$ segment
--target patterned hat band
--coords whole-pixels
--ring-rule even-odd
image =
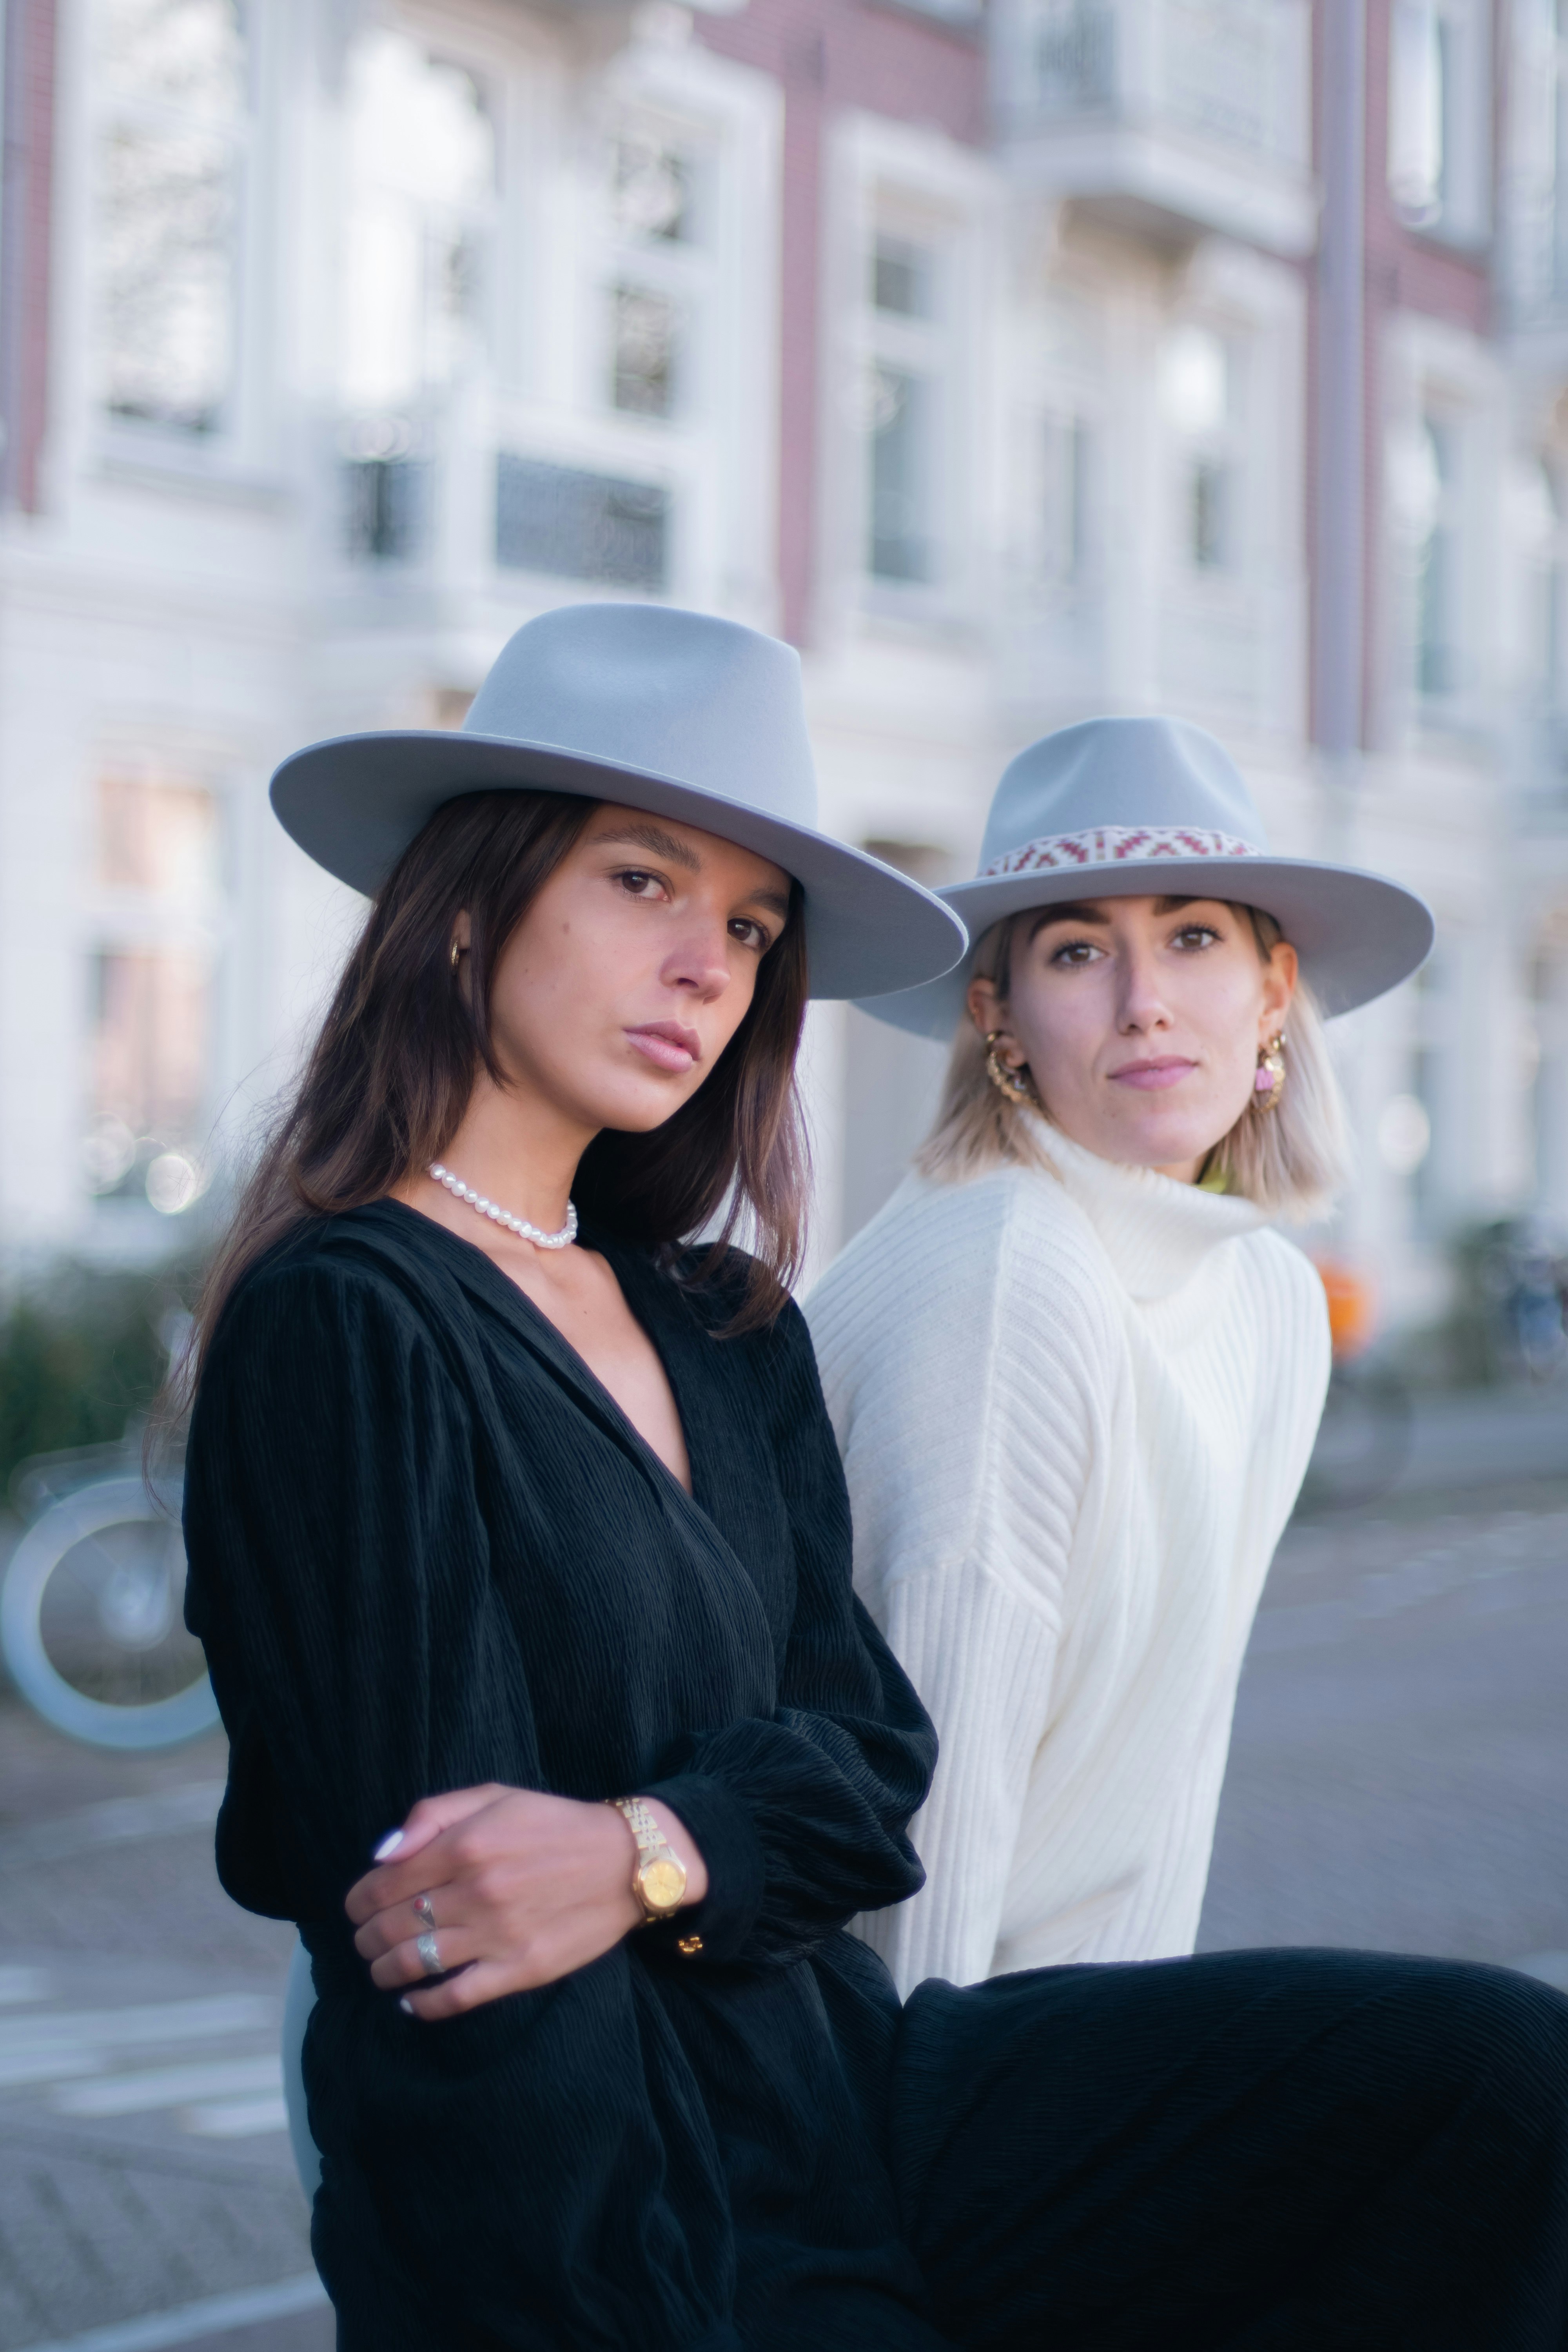
[[[1040,837],[995,856],[980,868],[977,880],[1039,871],[1080,869],[1132,861],[1254,857],[1268,854],[1237,835],[1196,828],[1164,829],[1104,825],[1076,833]]]

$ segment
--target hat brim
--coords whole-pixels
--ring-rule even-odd
[[[311,745],[281,762],[271,782],[271,803],[286,832],[314,861],[354,889],[372,897],[430,817],[443,803],[464,793],[489,790],[544,790],[620,803],[715,834],[782,866],[803,887],[810,995],[817,999],[856,998],[909,990],[949,970],[963,954],[968,940],[961,917],[905,875],[820,833],[655,772],[606,764],[559,747],[458,731],[411,730],[344,736]]]
[[[1299,954],[1301,971],[1326,1014],[1342,1013],[1377,998],[1414,973],[1429,955],[1435,934],[1434,917],[1423,899],[1402,885],[1374,874],[1309,861],[1249,856],[1245,857],[1167,858],[997,877],[947,887],[938,894],[963,920],[971,935],[972,949],[950,972],[917,988],[865,1000],[862,1010],[905,1031],[945,1041],[952,1036],[963,1010],[976,946],[994,923],[1026,909],[1110,897],[1177,895],[1251,906],[1272,916]]]

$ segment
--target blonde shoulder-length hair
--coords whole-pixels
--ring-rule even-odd
[[[1308,986],[1299,981],[1286,1020],[1285,1089],[1273,1111],[1247,1108],[1211,1153],[1208,1173],[1223,1176],[1226,1191],[1248,1198],[1270,1213],[1304,1222],[1324,1212],[1345,1176],[1348,1127],[1343,1097],[1330,1057],[1323,1018]],[[964,1182],[1002,1165],[1026,1166],[1052,1174],[1048,1148],[1037,1121],[1002,1095],[987,1077],[985,1045],[966,1013],[953,1043],[938,1117],[913,1162],[919,1172],[937,1181]],[[973,961],[973,976],[992,979],[1002,1003],[1007,998],[1013,953],[1021,929],[1032,922],[1034,910],[1025,910],[993,926],[983,937]],[[1245,908],[1264,962],[1284,935],[1272,916]]]

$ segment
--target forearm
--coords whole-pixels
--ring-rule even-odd
[[[931,1793],[911,1831],[928,1881],[922,1892],[876,1927],[865,1922],[861,1930],[887,1960],[903,1993],[931,1974],[964,1984],[988,1975],[1003,1916],[1031,1769],[1048,1717],[1058,1633],[1054,1613],[1020,1600],[975,1562],[900,1580],[888,1596],[890,1639],[936,1722],[941,1748]]]

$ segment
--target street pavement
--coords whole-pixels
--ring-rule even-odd
[[[333,2332],[310,2263],[307,2215],[283,2129],[276,2039],[291,1929],[240,1913],[216,1885],[210,1828],[224,1765],[220,1738],[153,1759],[98,1754],[58,1738],[13,1700],[0,1710],[0,2352],[152,2352],[178,2342],[202,2352],[325,2352]],[[1568,1988],[1568,1447],[1454,1437],[1461,1479],[1444,1493],[1405,1483],[1379,1511],[1300,1522],[1288,1532],[1270,1579],[1243,1677],[1201,1948],[1292,1942],[1423,1950],[1521,1965]],[[1491,1454],[1508,1486],[1475,1472]]]

